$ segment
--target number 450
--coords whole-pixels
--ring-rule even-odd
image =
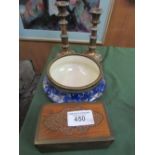
[[[85,116],[76,116],[74,120],[77,121],[82,122],[80,121],[85,121]]]

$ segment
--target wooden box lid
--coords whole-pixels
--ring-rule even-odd
[[[49,103],[51,104],[45,104],[41,109],[36,130],[36,133],[34,143],[37,148],[41,151],[54,151],[69,150],[74,149],[103,148],[108,146],[114,139],[111,132],[109,125],[108,117],[103,103],[83,103],[79,104],[75,103],[71,104],[53,104]],[[80,111],[82,110],[91,111],[93,116],[94,124],[89,125],[75,126],[68,126],[68,112]],[[78,121],[80,120],[75,120]]]

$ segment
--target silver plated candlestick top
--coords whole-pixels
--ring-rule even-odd
[[[92,16],[92,19],[91,24],[92,22],[91,34],[90,38],[89,47],[88,51],[85,52],[85,55],[93,57],[93,58],[99,62],[101,62],[103,59],[101,54],[97,52],[96,53],[96,48],[97,32],[97,26],[100,22],[99,19],[101,14],[101,10],[102,9],[98,8],[94,7],[96,8],[92,8],[90,12]]]
[[[67,27],[68,22],[67,22],[66,18],[68,15],[69,14],[67,10],[67,6],[69,6],[69,2],[65,1],[57,1],[56,4],[57,7],[59,12],[58,15],[60,19],[59,23],[61,31],[61,38],[62,46],[62,50],[59,54],[58,52],[58,56],[62,56],[64,55],[73,53],[73,51],[69,49],[69,44],[68,40]]]

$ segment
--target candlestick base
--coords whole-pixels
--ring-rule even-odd
[[[103,58],[101,54],[95,51],[92,52],[88,51],[84,53],[85,55],[91,57],[97,61],[97,62],[101,63],[103,60]]]
[[[70,49],[69,49],[65,51],[60,51],[57,55],[57,57],[60,57],[65,55],[74,54],[76,52]]]

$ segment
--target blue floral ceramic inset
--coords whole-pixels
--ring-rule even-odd
[[[57,88],[50,84],[46,76],[45,76],[43,80],[43,89],[44,91],[51,100],[57,103],[61,103],[74,102],[90,102],[94,101],[101,96],[105,89],[105,80],[103,79],[94,87],[91,89],[87,90],[83,92],[84,91],[80,92],[66,92],[62,90],[57,89]]]

